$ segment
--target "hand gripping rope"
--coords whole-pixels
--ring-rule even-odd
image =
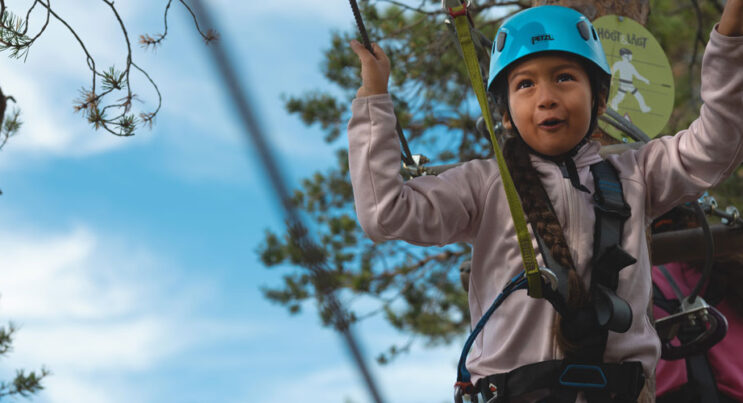
[[[362,43],[369,52],[376,57],[369,40],[358,5],[356,0],[349,0],[354,16],[356,23],[362,39]],[[396,131],[403,149],[402,158],[407,166],[413,167],[418,165],[416,161],[414,160],[403,132],[402,128],[399,123],[399,119],[395,115],[396,123]]]

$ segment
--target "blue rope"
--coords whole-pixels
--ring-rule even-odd
[[[525,277],[525,271],[510,280],[499,295],[495,299],[491,306],[480,319],[466,341],[458,363],[458,367],[457,382],[470,382],[471,376],[466,367],[466,359],[473,343],[478,335],[482,330],[489,319],[495,311],[508,296],[515,291],[521,289],[527,289],[528,283]]]

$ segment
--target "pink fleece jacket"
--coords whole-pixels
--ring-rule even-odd
[[[400,148],[395,132],[395,119],[390,95],[384,94],[354,99],[348,130],[350,171],[358,219],[366,234],[376,242],[399,239],[418,245],[442,245],[458,242],[472,243],[472,263],[468,298],[473,326],[508,281],[523,270],[513,222],[508,209],[499,171],[495,160],[474,160],[435,176],[424,176],[405,182],[399,174]],[[638,262],[620,271],[617,294],[629,302],[633,312],[632,325],[626,333],[610,333],[604,357],[605,362],[641,361],[647,376],[653,375],[660,349],[659,341],[646,311],[651,297],[651,269],[645,231],[651,220],[681,202],[695,199],[701,192],[725,179],[743,159],[743,37],[726,37],[713,30],[702,64],[702,98],[705,102],[700,115],[687,130],[651,141],[642,148],[609,157],[619,174],[632,215],[625,224],[622,245]],[[476,382],[482,376],[511,370],[526,364],[562,357],[551,330],[557,314],[548,301],[530,298],[523,292],[516,292],[509,297],[495,313],[477,339],[469,355],[467,366]],[[590,281],[595,219],[592,197],[595,183],[588,167],[600,159],[598,143],[588,143],[574,157],[581,183],[591,191],[589,195],[573,188],[555,163],[532,156],[532,160],[564,231],[577,271],[588,287]]]
[[[716,307],[728,320],[728,330],[724,339],[710,349],[707,353],[707,357],[718,385],[719,391],[738,401],[743,401],[743,359],[741,359],[740,347],[743,342],[743,318],[734,311],[724,299]],[[656,371],[656,394],[660,396],[677,389],[687,383],[686,361],[682,359],[671,361],[659,360]],[[697,284],[701,276],[701,271],[684,263],[672,263],[664,265],[674,279],[683,294],[688,296]],[[669,299],[677,299],[667,280],[657,267],[653,267],[653,281],[661,290],[664,296]],[[654,313],[656,319],[664,317],[670,314],[655,306]]]

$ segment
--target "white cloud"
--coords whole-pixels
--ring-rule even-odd
[[[9,223],[0,233],[0,253],[3,257],[3,277],[0,301],[0,313],[3,322],[11,321],[19,325],[12,353],[7,361],[10,366],[32,370],[45,366],[53,371],[38,399],[53,402],[131,402],[131,392],[121,394],[122,389],[139,390],[137,385],[127,384],[127,375],[156,373],[158,368],[178,356],[193,354],[198,346],[213,346],[239,337],[246,341],[266,330],[246,323],[236,324],[202,317],[193,310],[214,297],[216,292],[213,283],[207,279],[189,280],[174,272],[174,265],[134,242],[96,231],[84,225],[50,235],[46,231],[18,228]],[[138,401],[153,401],[143,395]]]
[[[66,233],[53,236],[45,236],[38,233],[25,233],[18,231],[0,232],[0,248],[4,257],[4,276],[0,311],[5,316],[27,320],[66,319],[80,320],[97,319],[125,313],[136,308],[141,300],[138,294],[143,290],[126,275],[138,264],[148,260],[142,256],[137,263],[136,254],[117,262],[106,262],[106,256],[96,255],[96,250],[103,247],[96,236],[87,228],[79,227]]]
[[[316,23],[326,25],[330,23],[339,24],[345,24],[353,21],[353,16],[349,3],[334,3],[323,0],[283,0],[271,1],[237,2],[229,0],[212,0],[207,2],[224,18],[233,24],[240,18],[243,22],[247,19],[259,20],[272,19],[277,16],[297,18],[312,20]]]
[[[52,393],[44,393],[50,403],[64,403],[68,402],[85,403],[110,403],[121,402],[121,394],[112,394],[108,386],[96,381],[75,376],[55,374],[44,381],[46,390]]]
[[[390,403],[425,403],[450,401],[456,375],[453,357],[454,348],[440,348],[422,352],[418,351],[403,355],[388,365],[383,366],[373,365],[373,374],[376,378],[383,398]],[[275,392],[261,396],[259,402],[271,403],[281,401],[300,401],[308,403],[342,403],[349,399],[356,403],[371,402],[367,389],[355,367],[351,366],[349,357],[349,364],[338,366],[338,365],[292,377],[290,381],[282,380],[266,390],[275,390]]]
[[[16,354],[23,355],[26,361],[42,362],[53,368],[55,373],[111,371],[140,371],[148,369],[170,355],[184,348],[181,340],[172,338],[173,324],[161,317],[149,317],[143,316],[129,320],[77,322],[66,324],[55,321],[47,324],[35,324],[20,328],[20,335],[14,343]]]

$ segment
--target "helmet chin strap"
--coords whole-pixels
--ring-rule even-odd
[[[506,103],[510,120],[515,132],[527,146],[531,153],[547,160],[554,162],[559,165],[563,165],[567,171],[568,177],[573,187],[583,192],[587,193],[591,193],[585,186],[581,184],[573,157],[577,154],[580,148],[587,143],[588,139],[595,129],[597,123],[598,107],[598,100],[594,97],[591,116],[591,120],[588,131],[584,136],[571,150],[556,156],[552,156],[541,153],[533,149],[522,137],[512,117],[513,116],[510,109],[510,104],[507,99]]]

